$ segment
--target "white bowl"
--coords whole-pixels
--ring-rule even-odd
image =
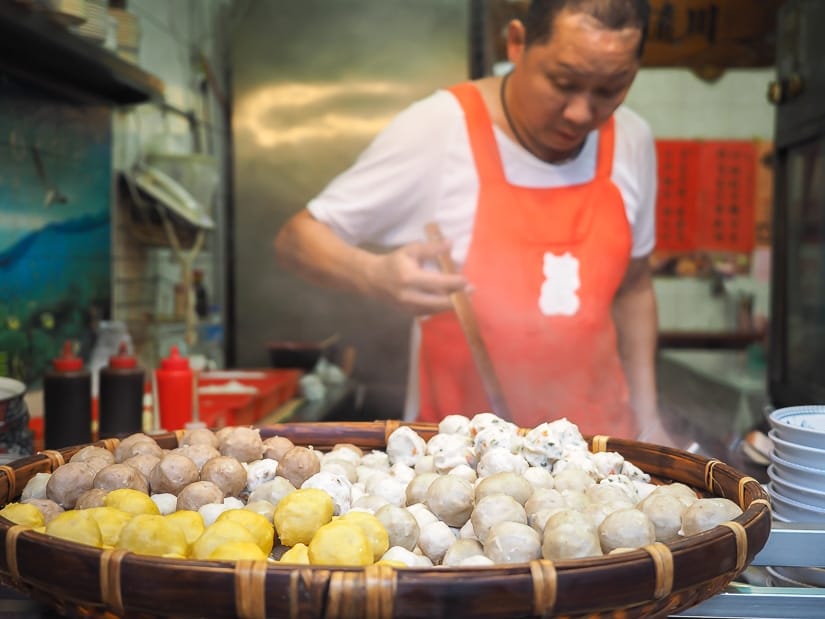
[[[825,449],[820,449],[784,440],[778,435],[777,431],[772,429],[768,434],[773,446],[773,452],[782,458],[794,464],[805,466],[816,469],[821,469],[825,470]]]
[[[811,489],[821,491],[825,491],[825,470],[796,464],[782,458],[774,452],[771,457],[775,473],[779,475],[784,481],[788,482]]]
[[[767,473],[775,490],[784,496],[792,500],[815,507],[825,509],[825,491],[820,491],[801,486],[785,479],[776,471],[773,465],[767,467]]]
[[[825,522],[825,508],[819,508],[795,501],[779,493],[771,482],[768,486],[768,491],[774,513],[780,517],[788,519],[791,523],[811,523],[815,524]]]
[[[767,419],[779,438],[786,441],[820,449],[825,449],[825,405],[811,405],[809,406],[798,406],[775,409]]]

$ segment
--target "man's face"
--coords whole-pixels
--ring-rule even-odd
[[[526,140],[539,154],[556,153],[562,155],[576,151],[588,133],[606,121],[626,96],[639,67],[637,54],[641,33],[636,27],[617,30],[606,29],[591,16],[564,10],[556,16],[549,42],[532,44],[529,48],[510,47],[518,68],[513,77],[513,114],[527,134]]]

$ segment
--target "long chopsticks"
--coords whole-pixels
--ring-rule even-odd
[[[450,294],[450,299],[469,347],[494,414],[503,419],[510,421],[512,420],[505,398],[480,331],[469,297],[464,290]],[[442,252],[438,257],[439,268],[444,273],[453,274],[457,272],[449,252]],[[440,229],[436,223],[429,223],[424,227],[429,241],[441,242],[443,238]]]

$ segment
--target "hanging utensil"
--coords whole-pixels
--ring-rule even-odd
[[[512,422],[512,418],[490,357],[481,335],[477,320],[468,295],[463,290],[449,294],[450,300],[458,319],[483,384],[484,389],[492,408],[492,412],[501,418]],[[438,258],[439,269],[444,273],[451,274],[458,273],[448,252],[443,252]],[[429,223],[424,227],[429,240],[435,242],[443,241],[443,237],[437,223]]]

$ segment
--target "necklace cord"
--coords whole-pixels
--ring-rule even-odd
[[[532,154],[534,154],[534,152],[526,143],[517,129],[511,117],[506,101],[506,85],[511,72],[507,72],[502,78],[500,90],[500,99],[502,110],[509,128],[520,145],[523,148]]]

